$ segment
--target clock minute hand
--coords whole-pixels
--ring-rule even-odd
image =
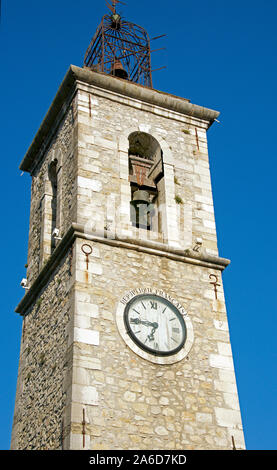
[[[138,318],[130,318],[130,323],[138,324],[142,324],[146,326],[151,326],[154,330],[158,327],[158,323],[155,322],[153,323],[146,320],[144,321],[145,320],[141,320]]]
[[[130,323],[139,324],[141,323],[141,320],[137,318],[130,318]]]

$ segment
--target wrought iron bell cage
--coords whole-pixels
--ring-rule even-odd
[[[110,14],[104,16],[86,52],[84,60],[84,67],[87,67],[94,71],[100,72],[112,75],[152,88],[151,60],[150,51],[150,42],[148,34],[142,27],[124,20],[118,13],[114,12]]]

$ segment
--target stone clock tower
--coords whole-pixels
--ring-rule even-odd
[[[206,132],[218,116],[218,112],[193,104],[188,100],[152,88],[149,38],[143,29],[122,19],[117,13],[114,1],[110,13],[104,17],[87,51],[83,68],[70,67],[20,167],[32,176],[28,261],[24,296],[15,311],[23,316],[21,347],[11,449],[221,449],[244,448],[244,442],[221,276],[229,261],[218,255],[206,136]]]

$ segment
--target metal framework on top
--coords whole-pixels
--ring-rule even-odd
[[[116,11],[116,4],[121,2],[118,0],[112,0],[112,4],[106,3],[112,14],[108,14],[104,16],[86,52],[84,60],[84,66],[96,71],[116,76],[152,88],[152,78],[150,48],[150,41],[147,33],[142,27],[124,20]]]

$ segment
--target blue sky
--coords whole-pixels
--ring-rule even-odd
[[[194,103],[220,111],[219,123],[213,124],[208,133],[211,172],[220,255],[231,260],[231,264],[224,273],[224,284],[230,331],[247,449],[277,449],[277,430],[276,318],[277,296],[275,267],[276,261],[276,173],[277,169],[276,132],[277,35],[276,30],[277,5],[275,1],[240,0],[226,1],[200,0],[196,2],[153,0],[130,1],[119,9],[127,19],[144,27],[152,38],[164,33],[168,36],[153,43],[153,48],[166,47],[166,51],[154,52],[152,59],[153,68],[168,67],[153,74],[154,88],[190,99]],[[1,180],[2,220],[1,240],[2,244],[1,271],[2,301],[0,406],[1,410],[0,449],[9,449],[15,394],[22,319],[13,311],[24,294],[19,282],[25,275],[24,265],[27,261],[27,241],[29,226],[30,175],[21,173],[18,167],[40,124],[70,64],[81,66],[86,49],[106,9],[104,0],[95,1],[89,0],[49,0],[45,2],[32,0],[3,0],[1,27],[1,110],[0,117],[2,176]]]

